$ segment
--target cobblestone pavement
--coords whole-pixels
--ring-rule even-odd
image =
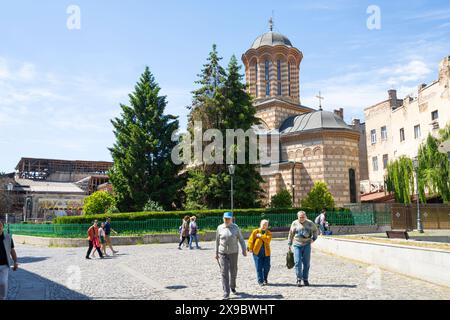
[[[177,249],[177,244],[162,244],[118,247],[119,252],[117,256],[104,259],[84,260],[86,248],[50,248],[36,247],[17,244],[16,249],[20,257],[20,271],[10,273],[10,282],[9,299],[177,299],[185,300],[208,299],[220,299],[222,295],[218,263],[214,259],[213,243],[202,243],[203,250]],[[382,270],[369,266],[322,253],[313,249],[310,277],[311,287],[298,288],[294,285],[295,279],[294,271],[285,268],[286,241],[273,240],[272,245],[272,268],[269,278],[270,285],[262,288],[256,285],[253,257],[239,256],[238,290],[241,294],[237,299],[410,299],[450,299],[450,289]]]

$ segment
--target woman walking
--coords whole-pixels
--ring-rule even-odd
[[[189,245],[190,249],[194,249],[192,245],[194,240],[195,240],[196,246],[197,249],[201,249],[200,248],[198,244],[198,227],[196,221],[196,217],[194,216],[193,215],[190,219],[191,221],[189,225]]]
[[[95,245],[96,250],[99,254],[100,258],[104,259],[103,258],[103,254],[100,250],[99,246],[97,246],[98,238],[98,231],[97,220],[93,220],[93,224],[88,230],[88,235],[89,247],[86,255],[86,259],[91,259],[90,256],[91,252]]]
[[[106,253],[106,234],[104,229],[105,227],[105,222],[104,224],[102,221],[101,226],[99,229],[99,237],[101,249],[102,253],[103,251],[104,256],[108,256]]]
[[[180,250],[182,250],[182,246],[185,241],[187,246],[189,242],[189,222],[190,218],[189,216],[185,216],[182,221],[182,224],[180,228],[180,242],[178,248]]]
[[[269,224],[268,220],[262,220],[260,224],[260,228],[253,230],[250,237],[248,241],[248,251],[253,253],[254,260],[257,274],[257,281],[260,286],[264,286],[268,284],[268,275],[271,267],[270,260],[271,253],[270,248],[270,243],[272,239],[272,233],[268,229]]]

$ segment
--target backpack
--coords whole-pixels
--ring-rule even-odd
[[[316,222],[314,223],[318,225],[320,222],[320,215],[316,217],[314,222]]]

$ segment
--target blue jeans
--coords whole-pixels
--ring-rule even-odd
[[[189,245],[192,250],[192,246],[194,239],[195,241],[197,250],[199,248],[198,241],[198,235],[196,234],[192,234],[190,235],[189,244]]]
[[[295,267],[297,279],[304,280],[308,280],[309,274],[310,265],[311,251],[311,244],[307,244],[303,246],[294,246],[293,250],[294,254]]]
[[[253,254],[257,275],[257,279],[260,284],[268,280],[268,276],[270,269],[271,266],[270,261],[270,256],[265,256],[264,244],[258,254],[258,255]]]

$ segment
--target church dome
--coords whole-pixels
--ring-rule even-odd
[[[339,116],[332,112],[321,110],[318,111],[312,112],[295,116],[290,117],[285,120],[281,126],[279,130],[281,134],[285,134],[303,132],[312,130],[327,129],[350,130],[354,130],[344,122]]]
[[[273,32],[274,31],[270,31],[268,32],[263,34],[258,37],[254,42],[251,48],[256,49],[263,46],[274,46],[281,45],[289,47],[293,47],[291,41],[285,36],[279,33]]]

